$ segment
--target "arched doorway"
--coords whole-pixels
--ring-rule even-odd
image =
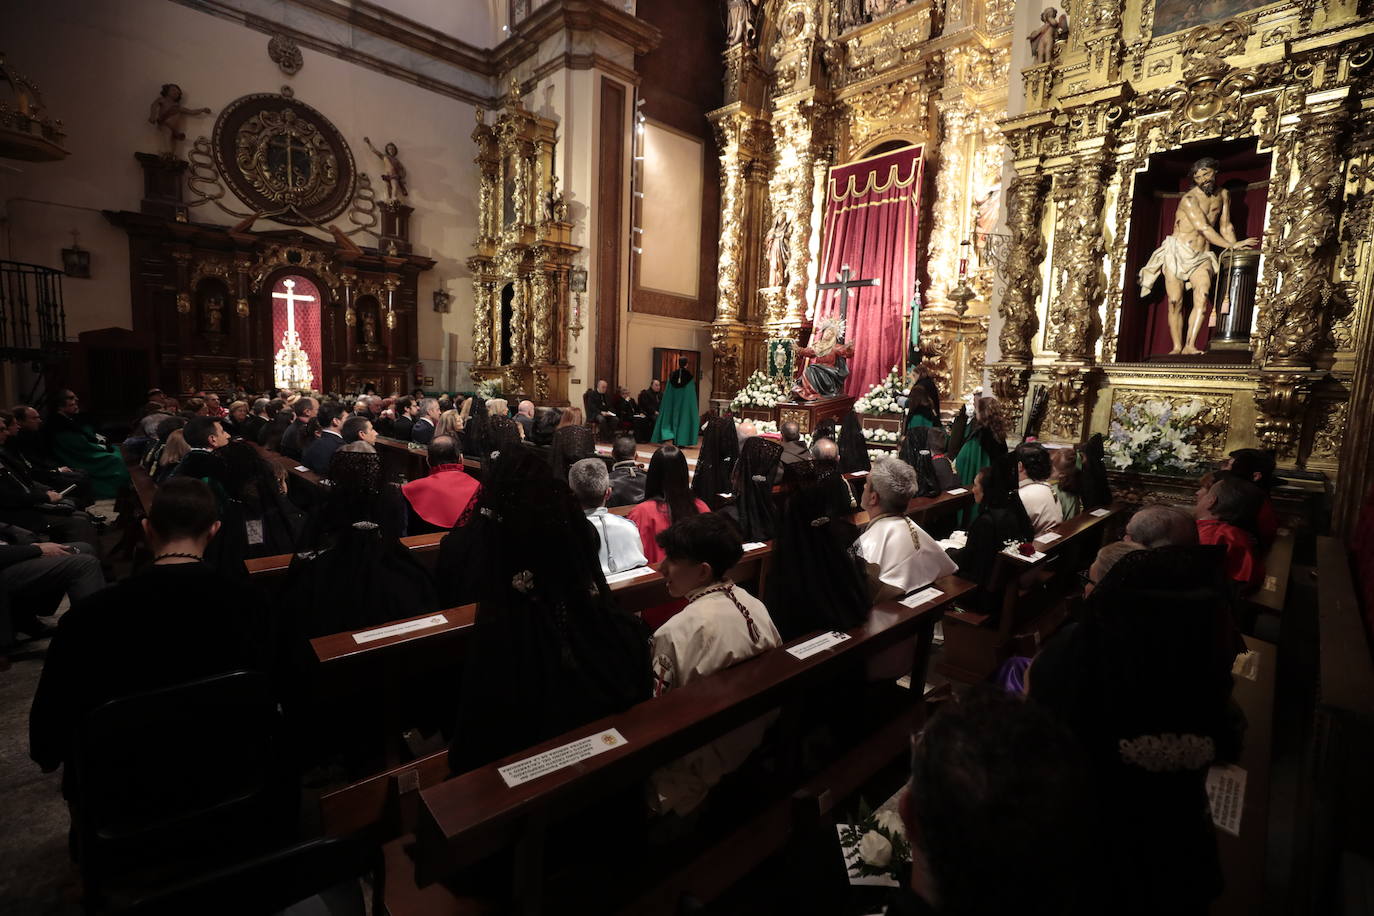
[[[321,344],[321,294],[315,283],[301,274],[284,274],[276,279],[272,289],[273,343],[274,350],[273,379],[277,387],[299,390],[319,388],[323,386]]]

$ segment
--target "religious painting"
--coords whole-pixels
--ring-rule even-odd
[[[860,395],[887,375],[892,366],[901,364],[905,344],[904,317],[910,306],[919,265],[918,235],[923,163],[923,146],[908,146],[830,168],[825,193],[818,295],[812,316],[817,327],[825,318],[837,318],[846,331],[844,344],[851,348],[843,394]]]
[[[303,275],[285,275],[278,278],[272,288],[274,361],[274,383],[276,387],[295,389],[313,389],[322,385],[321,328],[321,294],[315,283]]]
[[[1232,301],[1226,278],[1234,257],[1202,238],[1202,247],[1172,248],[1174,238],[1186,230],[1180,228],[1179,214],[1186,197],[1196,186],[1194,173],[1210,179],[1215,212],[1208,220],[1212,230],[1223,235],[1230,232],[1238,242],[1263,236],[1272,166],[1271,154],[1258,152],[1256,139],[1193,144],[1151,156],[1148,168],[1135,177],[1116,357],[1118,362],[1189,359],[1210,362],[1248,362],[1252,285],[1250,302]],[[1168,274],[1180,272],[1180,264],[1188,274],[1175,282],[1183,287],[1176,306],[1171,305]],[[1192,280],[1205,281],[1205,289],[1198,290]],[[1212,164],[1211,175],[1196,169]]]
[[[655,347],[653,351],[654,378],[666,383],[671,373],[678,368],[679,360],[684,358],[688,360],[687,367],[688,371],[692,373],[694,379],[700,380],[700,352],[693,350],[684,350]]]
[[[1272,4],[1269,0],[1185,0],[1155,0],[1152,37],[1158,37],[1209,23],[1227,19]]]

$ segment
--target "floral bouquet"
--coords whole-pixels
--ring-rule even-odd
[[[906,394],[899,368],[894,366],[883,380],[872,386],[868,392],[856,400],[854,408],[857,413],[873,415],[882,414],[902,414],[905,410],[897,401]]]
[[[487,378],[481,380],[476,386],[475,395],[483,399],[484,401],[502,397],[501,379],[497,378]]]
[[[909,880],[911,867],[911,847],[899,814],[894,810],[888,809],[872,812],[865,801],[860,799],[858,813],[859,823],[855,825],[836,825],[851,884],[899,886]]]
[[[870,443],[889,443],[894,444],[898,442],[900,437],[898,431],[879,428],[864,428],[863,432],[866,440]]]
[[[778,381],[768,376],[765,372],[757,370],[747,380],[745,385],[735,396],[730,405],[732,410],[738,410],[743,407],[770,408],[785,400],[786,395]]]
[[[1195,399],[1180,406],[1161,401],[1148,401],[1129,407],[1119,403],[1113,403],[1109,437],[1106,446],[1106,457],[1111,467],[1121,470],[1132,470],[1150,473],[1169,473],[1190,474],[1198,468],[1198,452],[1195,440],[1199,432],[1198,418],[1205,408],[1202,402]]]

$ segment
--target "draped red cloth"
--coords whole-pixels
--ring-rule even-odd
[[[862,395],[899,363],[904,346],[903,317],[911,301],[917,273],[918,220],[923,167],[923,147],[916,146],[830,168],[825,199],[819,283],[834,282],[847,264],[853,280],[879,279],[882,286],[850,289],[845,316],[846,341],[854,350],[844,391],[849,395]],[[840,290],[820,290],[814,316],[816,321],[839,312]]]
[[[284,282],[287,278],[295,281],[293,293],[296,297],[307,296],[314,297],[307,303],[298,298],[294,303],[294,314],[295,328],[300,339],[300,347],[307,355],[313,375],[313,387],[320,390],[324,386],[321,352],[321,296],[319,290],[311,280],[299,274],[279,276],[271,292],[285,295],[287,291]],[[274,296],[271,300],[273,309],[273,334],[271,351],[274,355],[283,345],[283,339],[288,326],[286,300]]]

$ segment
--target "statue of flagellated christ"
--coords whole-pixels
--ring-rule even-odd
[[[1256,237],[1238,241],[1231,220],[1228,196],[1224,190],[1219,191],[1216,180],[1219,163],[1215,158],[1205,157],[1196,161],[1188,173],[1195,186],[1183,195],[1176,214],[1173,233],[1165,239],[1138,274],[1142,298],[1148,297],[1162,273],[1168,302],[1168,327],[1172,345],[1171,354],[1197,355],[1205,352],[1195,346],[1207,313],[1208,291],[1219,270],[1219,261],[1210,246],[1214,245],[1227,250],[1253,248],[1259,243]],[[1183,293],[1192,288],[1192,310],[1187,323],[1187,334],[1184,338]]]

